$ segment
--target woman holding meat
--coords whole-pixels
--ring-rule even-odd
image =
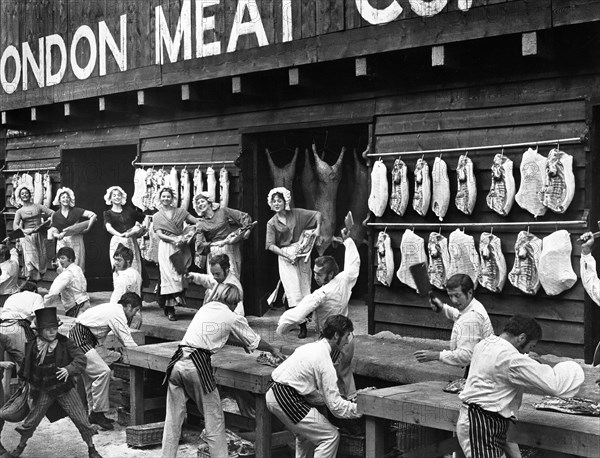
[[[159,239],[158,256],[160,275],[160,290],[159,305],[164,306],[164,312],[170,321],[176,321],[175,312],[175,306],[180,306],[185,304],[184,294],[185,290],[183,282],[182,266],[174,266],[171,256],[177,253],[181,255],[182,262],[188,267],[191,263],[191,253],[188,245],[195,232],[195,227],[184,228],[184,223],[195,225],[197,220],[185,210],[172,205],[175,194],[171,188],[165,187],[159,191],[159,210],[153,217],[153,228]]]
[[[38,281],[46,271],[47,260],[45,238],[39,231],[44,219],[49,218],[54,212],[50,209],[40,204],[37,204],[32,201],[33,189],[26,184],[21,184],[16,191],[16,204],[21,207],[15,212],[14,227],[16,229],[20,228],[25,235],[20,240],[24,260],[26,275],[31,280]]]
[[[52,214],[51,223],[51,227],[48,233],[48,238],[57,240],[56,251],[63,247],[71,247],[75,253],[75,263],[85,272],[85,250],[83,234],[89,231],[89,230],[96,220],[97,216],[94,212],[77,207],[75,207],[75,197],[73,192],[69,187],[64,187],[59,189],[53,202],[53,206],[59,206],[59,210]]]
[[[275,214],[267,223],[266,240],[266,249],[278,255],[278,260],[280,279],[290,308],[295,307],[306,295],[310,294],[311,278],[311,268],[310,259],[296,259],[300,239],[305,230],[314,229],[313,233],[316,237],[316,244],[320,245],[320,233],[322,217],[321,212],[297,208],[290,208],[291,195],[290,191],[283,187],[278,187],[271,190],[268,195],[268,204]],[[306,338],[306,322],[302,322],[300,326],[299,338]]]

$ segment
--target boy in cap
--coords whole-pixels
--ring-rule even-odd
[[[82,351],[78,348],[66,337],[58,333],[59,325],[55,306],[42,309],[36,310],[36,329],[38,334],[36,338],[28,341],[25,347],[25,357],[18,375],[26,382],[30,384],[30,396],[33,400],[30,411],[22,424],[14,429],[22,435],[19,444],[10,456],[20,457],[28,441],[45,415],[49,415],[60,418],[61,413],[59,407],[71,418],[88,447],[88,457],[93,458],[102,458],[94,446],[92,436],[98,432],[89,423],[86,410],[75,388],[74,376],[85,371],[86,359]]]

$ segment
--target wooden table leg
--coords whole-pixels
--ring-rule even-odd
[[[130,421],[131,425],[139,425],[144,424],[144,369],[140,367],[130,366]]]
[[[366,458],[380,458],[384,456],[384,430],[385,422],[383,419],[366,416],[365,448],[366,454]]]
[[[272,421],[271,414],[266,405],[266,399],[264,394],[256,395],[256,435],[255,448],[256,456],[258,457],[271,458],[271,425]]]

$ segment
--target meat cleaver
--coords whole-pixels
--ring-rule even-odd
[[[600,231],[599,231],[592,233],[592,238],[595,239],[599,238],[600,236]],[[579,241],[579,242],[583,243],[584,242],[580,236]],[[600,221],[597,222],[597,223],[600,228]]]
[[[421,262],[423,263],[416,264],[409,267],[409,270],[415,282],[417,289],[417,293],[422,297],[431,296],[432,292],[432,288],[429,279],[428,275],[427,266],[425,262]]]

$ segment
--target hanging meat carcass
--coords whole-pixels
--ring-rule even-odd
[[[134,192],[131,200],[133,205],[143,211],[144,211],[148,208],[144,204],[144,196],[146,193],[146,170],[139,167],[135,169],[134,176]]]
[[[473,168],[473,164],[470,158],[466,154],[459,157],[457,168],[457,193],[455,199],[456,208],[467,215],[471,215],[476,202],[477,193],[475,177]]]
[[[381,159],[379,159],[373,164],[373,168],[371,174],[371,190],[368,201],[369,209],[378,217],[383,216],[388,200],[388,187],[387,170],[385,165]]]
[[[177,207],[179,203],[179,195],[180,191],[179,186],[179,182],[177,169],[173,166],[171,169],[169,174],[167,175],[168,185],[173,191],[174,193],[172,204],[175,207]]]
[[[353,169],[351,173],[352,178],[351,185],[352,192],[350,194],[349,208],[353,215],[354,223],[350,229],[350,235],[357,245],[357,246],[366,240],[366,235],[367,231],[363,221],[367,219],[369,215],[368,201],[369,193],[369,189],[368,185],[369,175],[368,167],[361,162],[355,149],[352,156]],[[369,145],[363,153],[363,157],[369,152]]]
[[[391,240],[388,234],[384,232],[380,232],[377,241],[377,261],[378,259],[376,274],[376,279],[385,286],[391,286],[394,273],[394,265],[393,254],[391,244]]]
[[[446,161],[445,163],[440,157],[436,157],[434,163],[432,171],[432,186],[433,190],[432,195],[432,209],[441,222],[443,221],[448,209],[450,201],[450,187]]]
[[[46,173],[43,178],[44,195],[43,198],[43,205],[49,208],[51,204],[52,200],[52,186],[50,174]]]
[[[16,190],[17,190],[20,184],[20,176],[17,172],[17,174],[12,175],[8,181],[12,184],[12,191],[10,196],[9,201],[10,206],[15,207],[17,206],[16,194]]]
[[[216,197],[216,180],[215,173],[214,169],[210,166],[208,166],[206,171],[207,183],[207,190],[209,198],[212,202],[214,202]]]
[[[547,295],[552,296],[557,295],[571,288],[578,279],[572,267],[571,262],[572,246],[569,232],[565,230],[559,230],[545,237],[542,242],[542,250],[539,262],[539,277],[542,286]]]
[[[544,183],[542,191],[542,203],[552,211],[561,214],[566,211],[573,199],[575,190],[575,180],[573,172],[573,156],[557,149],[552,149],[549,153],[545,164]]]
[[[220,203],[221,207],[228,207],[229,201],[229,187],[230,185],[229,174],[226,168],[223,166],[220,171],[219,181],[220,191]]]
[[[299,148],[296,148],[291,161],[282,167],[278,167],[273,161],[269,149],[265,149],[265,153],[268,163],[270,176],[273,183],[273,187],[284,187],[292,193],[292,198],[290,204],[294,208],[293,185],[296,172],[296,164],[299,151]]]
[[[305,149],[305,158],[300,180],[304,198],[306,207],[310,209],[315,209],[316,181],[315,175],[310,159],[311,153],[309,149]]]
[[[513,267],[508,276],[510,283],[523,292],[530,295],[535,295],[540,288],[539,269],[539,261],[542,248],[542,240],[526,231],[520,231],[515,244],[515,258]]]
[[[409,190],[407,174],[407,166],[400,158],[396,158],[392,171],[392,186],[390,202],[390,208],[398,215],[403,216],[407,207],[409,199]]]
[[[202,175],[202,172],[199,167],[194,170],[193,181],[193,196],[195,196],[204,191],[204,187]]]
[[[491,183],[490,190],[486,198],[487,204],[491,209],[502,216],[506,216],[510,211],[514,202],[516,189],[513,173],[513,161],[502,154],[496,154],[491,169]]]
[[[342,164],[346,149],[344,146],[335,163],[331,166],[318,156],[315,145],[313,145],[313,154],[315,161],[316,192],[315,197],[315,209],[322,213],[321,234],[323,241],[317,248],[320,256],[331,244],[336,226],[336,210],[337,192],[342,174]]]
[[[537,149],[535,150],[529,148],[523,155],[520,167],[521,180],[519,189],[515,197],[515,199],[518,205],[529,212],[535,217],[541,216],[545,214],[547,209],[542,200],[542,193],[544,182],[544,174],[546,159],[538,153]]]
[[[417,285],[410,271],[410,267],[422,263],[426,263],[427,257],[424,248],[424,239],[418,236],[412,231],[412,230],[408,229],[404,232],[400,245],[401,255],[401,261],[400,266],[396,274],[398,279],[403,283],[415,290],[417,290]]]
[[[32,197],[35,204],[42,204],[43,202],[44,187],[43,184],[43,175],[39,172],[34,173],[34,186],[33,188],[34,192]]]
[[[180,178],[180,208],[181,208],[187,211],[188,210],[191,197],[190,193],[191,189],[190,176],[188,171],[186,167],[181,171]]]
[[[415,185],[413,199],[413,208],[419,215],[426,216],[429,207],[431,196],[431,182],[429,174],[429,167],[424,159],[418,159],[416,165],[414,173]]]
[[[477,284],[479,271],[479,256],[475,246],[473,237],[465,234],[462,230],[457,229],[450,234],[449,241],[450,266],[448,270],[448,279],[457,274],[464,274],[470,276],[476,288]]]
[[[501,242],[499,238],[491,233],[483,232],[480,237],[479,251],[480,257],[480,269],[478,279],[480,284],[485,288],[493,292],[500,293],[504,286],[507,276],[507,268],[505,259],[501,247]]]
[[[447,278],[447,274],[450,264],[450,257],[448,249],[448,242],[447,238],[436,232],[432,232],[429,237],[428,244],[428,275],[430,283],[438,289],[445,289]]]

